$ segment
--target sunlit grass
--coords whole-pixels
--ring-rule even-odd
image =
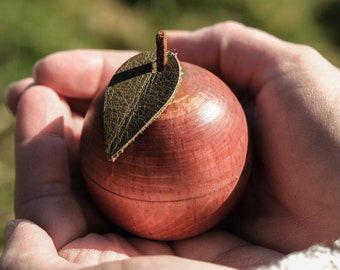
[[[0,0],[0,88],[2,92],[0,100],[3,103],[6,86],[12,81],[31,75],[31,69],[36,60],[55,51],[77,48],[95,48],[132,49],[143,50],[153,48],[153,37],[155,32],[160,29],[187,29],[191,30],[225,20],[237,20],[258,28],[266,30],[279,37],[293,42],[306,43],[315,47],[336,64],[340,64],[340,56],[339,47],[335,43],[330,31],[325,31],[327,25],[318,18],[328,17],[327,8],[333,4],[334,0],[303,0],[299,1],[291,0],[231,0],[227,1],[223,0],[171,0],[167,1],[151,0],[104,0],[100,1],[84,0],[62,0],[56,1],[34,0]],[[7,220],[13,217],[14,148],[13,143],[14,119],[1,102],[0,110],[0,251],[2,246],[2,231]]]

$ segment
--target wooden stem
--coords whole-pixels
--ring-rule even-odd
[[[164,69],[167,63],[167,41],[166,32],[162,31],[159,31],[156,36],[156,41],[157,51],[156,49],[157,58],[156,62],[157,66],[157,71],[162,72]]]

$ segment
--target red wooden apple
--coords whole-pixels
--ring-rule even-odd
[[[114,162],[109,161],[105,151],[103,128],[103,114],[104,92],[98,94],[86,116],[80,146],[83,174],[94,200],[102,211],[116,224],[133,234],[150,239],[165,240],[183,239],[196,235],[209,229],[221,221],[233,207],[247,178],[248,159],[248,133],[246,119],[241,106],[231,90],[217,77],[203,68],[187,63],[182,62],[182,81],[174,98],[162,114],[140,135],[125,150]]]

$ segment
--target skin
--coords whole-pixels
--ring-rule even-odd
[[[10,86],[7,103],[17,120],[16,137],[16,174],[15,207],[16,220],[9,223],[5,233],[5,247],[0,262],[0,269],[64,269],[249,269],[275,261],[288,253],[305,248],[315,243],[330,245],[340,236],[340,182],[337,177],[340,173],[340,121],[340,78],[339,70],[310,47],[288,43],[263,32],[232,22],[226,22],[192,32],[180,31],[169,31],[169,48],[177,51],[181,60],[191,62],[209,69],[223,79],[235,92],[243,104],[247,115],[254,145],[254,163],[249,182],[243,197],[225,226],[190,239],[168,243],[155,242],[108,231],[109,225],[92,204],[84,187],[78,165],[78,144],[84,114],[96,92],[104,88],[115,69],[135,52],[80,50],[57,53],[44,58],[35,65],[33,78],[24,79]]]

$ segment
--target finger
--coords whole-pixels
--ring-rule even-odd
[[[272,78],[278,67],[278,63],[282,63],[282,57],[288,57],[291,53],[292,44],[285,42],[266,33],[234,22],[221,23],[192,32],[184,31],[168,31],[168,37],[169,47],[178,53],[180,60],[191,62],[204,67],[221,77],[228,85],[235,89],[244,90],[248,90],[255,91],[262,88],[268,80]],[[294,58],[294,55],[289,58]]]
[[[34,86],[24,93],[21,98],[17,108],[16,145],[16,180],[15,207],[16,217],[32,220],[47,231],[54,241],[57,248],[86,232],[86,224],[80,208],[76,200],[71,194],[70,179],[70,174],[68,163],[67,144],[65,140],[64,127],[63,106],[57,93],[45,86]]]
[[[72,264],[59,257],[52,240],[45,231],[33,223],[25,220],[16,220],[9,222],[6,228],[6,236],[4,250],[0,260],[0,269],[52,269],[71,269]],[[75,264],[72,268],[76,269]]]
[[[221,265],[193,260],[172,256],[141,256],[137,257],[134,257],[124,260],[105,263],[99,266],[92,266],[84,269],[90,270],[91,269],[95,270],[96,269],[107,270],[111,269],[124,270],[133,270],[156,269],[161,269],[166,270],[175,269],[198,270],[196,269],[205,270],[235,270],[235,268],[226,267]]]
[[[173,242],[172,244],[172,248],[176,255],[181,257],[193,259],[194,260],[207,261],[234,267],[238,269],[247,269],[253,267],[254,269],[259,266],[268,264],[281,258],[283,254],[263,247],[254,245],[237,236],[225,231],[217,230],[212,230],[190,239],[185,239]],[[209,249],[199,249],[198,246],[209,246]],[[247,261],[240,260],[245,254],[247,254]]]
[[[11,112],[15,115],[16,113],[16,109],[21,96],[25,90],[34,84],[34,82],[32,78],[26,78],[21,80],[10,85],[7,90],[6,99],[6,103]]]
[[[49,87],[55,90],[59,94],[67,97],[74,98],[91,99],[98,90],[102,90],[107,84],[118,67],[137,52],[129,51],[124,51],[86,50],[74,50],[72,51],[66,51],[55,53],[44,58],[37,63],[34,69],[34,77],[36,82]]]

